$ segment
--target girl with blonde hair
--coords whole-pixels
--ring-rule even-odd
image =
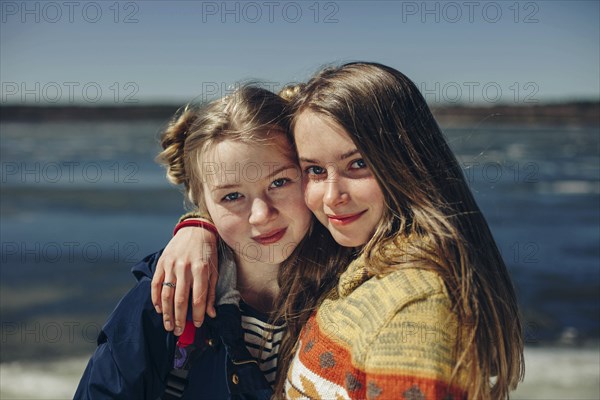
[[[198,330],[191,321],[185,321],[178,338],[162,328],[162,318],[155,312],[151,301],[150,284],[162,251],[148,256],[131,270],[139,282],[119,303],[98,337],[98,346],[85,371],[75,395],[76,399],[116,398],[125,399],[267,399],[271,397],[276,374],[279,349],[286,327],[283,319],[274,311],[295,296],[288,290],[280,290],[281,282],[301,282],[303,293],[309,295],[296,300],[295,307],[314,308],[320,293],[332,287],[343,259],[333,262],[330,251],[325,252],[329,243],[334,244],[326,230],[321,227],[311,228],[313,218],[302,199],[301,177],[288,133],[288,120],[285,113],[286,102],[274,93],[254,86],[244,86],[228,96],[205,105],[184,107],[164,130],[161,139],[163,150],[157,159],[167,167],[167,176],[172,183],[183,185],[187,202],[213,222],[195,223],[219,235],[218,243],[211,235],[205,240],[218,250],[221,274],[216,287],[217,318],[209,318]],[[163,281],[163,290],[173,292],[181,282],[174,279]],[[176,229],[189,225],[188,221],[180,224]],[[294,288],[287,283],[283,288]]]

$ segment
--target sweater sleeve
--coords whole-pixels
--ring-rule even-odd
[[[455,361],[456,327],[456,318],[452,312],[449,299],[442,293],[434,293],[405,305],[399,310],[384,324],[368,347],[365,362],[365,381],[367,398],[386,399],[406,398],[411,399],[447,398],[458,399],[465,398],[464,388],[456,384],[456,379],[451,383],[451,377]]]
[[[164,390],[164,380],[171,368],[174,351],[175,337],[162,329],[161,316],[154,312],[150,297],[150,279],[146,276],[137,283],[118,304],[99,334],[98,345],[85,370],[73,399],[156,399]]]

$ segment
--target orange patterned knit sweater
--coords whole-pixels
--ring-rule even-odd
[[[436,399],[466,399],[466,378],[462,370],[451,380],[452,371],[457,361],[455,346],[457,338],[457,321],[443,281],[435,272],[414,268],[401,268],[380,278],[368,276],[362,257],[354,261],[342,275],[337,289],[328,296],[301,332],[295,355],[288,371],[285,392],[289,399],[404,399],[413,400]]]

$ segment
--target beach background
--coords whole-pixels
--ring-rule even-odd
[[[135,283],[129,271],[134,262],[166,245],[174,223],[183,211],[182,194],[165,180],[164,170],[152,160],[158,149],[157,135],[166,119],[130,121],[96,121],[0,122],[3,181],[0,206],[2,214],[2,264],[0,284],[2,311],[2,351],[0,355],[2,398],[51,398],[71,395],[90,354],[94,351],[97,332],[121,296]],[[599,126],[573,122],[560,126],[502,124],[497,122],[444,129],[495,237],[514,280],[524,319],[527,363],[526,381],[514,398],[594,398],[598,392],[600,323],[598,258],[599,254]],[[441,126],[457,124],[452,118],[439,117]]]
[[[167,244],[175,221],[184,210],[181,191],[166,181],[164,170],[153,161],[159,150],[158,134],[178,107],[193,97],[200,101],[226,94],[242,78],[261,77],[276,90],[288,82],[304,80],[323,63],[342,60],[363,59],[383,62],[403,71],[418,82],[458,158],[513,277],[524,322],[526,345],[526,378],[512,397],[519,399],[600,399],[600,73],[598,2],[479,2],[480,9],[499,7],[505,17],[493,23],[492,14],[458,21],[444,2],[276,2],[281,8],[301,7],[304,18],[292,23],[293,14],[254,21],[251,9],[238,2],[226,2],[230,14],[222,14],[222,2],[155,2],[82,2],[82,9],[100,9],[102,17],[92,24],[93,15],[75,13],[71,22],[63,10],[61,19],[45,2],[2,2],[0,59],[2,88],[0,115],[1,190],[0,195],[0,399],[70,399],[96,343],[96,336],[119,299],[135,284],[129,268],[141,258]],[[327,16],[338,19],[335,24],[322,24]],[[469,50],[460,43],[468,39],[475,50]],[[493,52],[484,42],[494,38]],[[416,35],[408,44],[398,39]],[[538,22],[525,24],[527,17]]]

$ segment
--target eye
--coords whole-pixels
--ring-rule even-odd
[[[288,183],[292,181],[288,178],[279,178],[281,179],[277,179],[272,182],[270,187],[273,188],[277,188],[282,187],[288,184]]]
[[[321,175],[325,173],[325,169],[321,167],[317,166],[311,166],[305,169],[305,173],[308,175]]]
[[[352,162],[351,167],[353,169],[362,169],[367,167],[367,166],[366,162],[362,159],[359,159]]]
[[[235,201],[241,198],[243,196],[238,192],[233,192],[235,193],[230,193],[226,195],[222,198],[222,201],[229,202]]]

